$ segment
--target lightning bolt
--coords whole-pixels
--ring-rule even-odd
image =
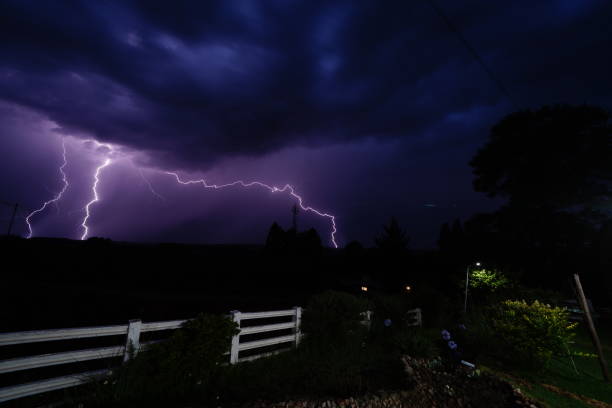
[[[332,230],[330,234],[330,240],[334,248],[338,248],[335,238],[335,235],[337,231],[335,220],[335,216],[318,210],[312,207],[304,205],[302,197],[295,192],[294,188],[290,185],[286,184],[281,188],[275,186],[271,186],[261,182],[255,181],[247,183],[241,180],[219,185],[215,184],[209,184],[203,179],[189,180],[183,181],[176,172],[165,172],[165,173],[174,177],[178,183],[183,185],[200,184],[205,188],[212,189],[221,189],[236,186],[240,186],[246,188],[256,186],[264,188],[273,193],[281,192],[281,193],[289,191],[289,195],[296,199],[298,204],[303,211],[307,212],[311,212],[321,217],[324,217],[330,219]]]
[[[310,212],[320,217],[329,219],[331,226],[330,240],[333,247],[338,248],[335,236],[337,229],[334,215],[321,211],[310,206],[306,206],[302,197],[295,190],[291,185],[286,184],[282,187],[273,186],[257,181],[247,182],[240,180],[225,184],[208,184],[204,179],[188,180],[182,180],[177,172],[164,172],[174,177],[178,183],[182,185],[201,184],[204,188],[211,189],[222,189],[237,186],[248,188],[256,186],[267,190],[272,193],[287,193],[296,200],[302,211]],[[88,222],[91,215],[91,207],[101,199],[98,193],[98,187],[102,171],[113,162],[112,156],[106,158],[103,163],[96,167],[93,177],[94,181],[91,189],[93,197],[84,208],[85,213],[81,225],[83,232],[81,236],[81,240],[87,239],[89,232]],[[31,222],[31,218],[35,215],[45,210],[47,206],[60,200],[67,189],[69,185],[67,176],[64,170],[67,165],[66,150],[65,140],[62,140],[63,156],[63,162],[59,169],[64,185],[61,191],[52,199],[47,201],[38,209],[31,212],[25,219],[29,230],[28,238],[32,237],[33,233]],[[152,194],[165,201],[165,198],[156,192],[149,180],[145,177],[143,171],[139,168],[140,175],[147,185]],[[89,139],[85,142],[92,142],[98,147],[102,146],[110,150],[109,156],[115,152],[114,146]]]
[[[59,171],[62,177],[63,187],[60,192],[55,195],[51,200],[45,201],[41,207],[31,212],[25,219],[28,228],[28,232],[27,239],[31,238],[33,235],[33,229],[31,223],[31,218],[35,215],[45,210],[47,206],[60,200],[62,196],[67,189],[69,185],[68,181],[67,176],[64,170],[67,165],[66,148],[65,140],[62,138],[62,144],[63,154],[62,152],[63,161],[62,165],[59,167]]]
[[[85,240],[88,235],[89,229],[87,225],[87,222],[91,214],[90,209],[91,205],[99,201],[99,196],[97,191],[97,187],[99,183],[100,179],[100,174],[102,170],[106,167],[111,164],[112,160],[107,157],[103,164],[97,167],[94,176],[94,183],[92,187],[92,190],[94,197],[85,207],[85,216],[81,225],[83,227],[84,231],[81,237],[81,240]]]
[[[166,198],[157,192],[153,187],[153,186],[150,181],[144,174],[141,168],[138,168],[138,170],[142,179],[148,187],[151,193],[158,198],[163,201],[166,201]]]

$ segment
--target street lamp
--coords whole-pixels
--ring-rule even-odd
[[[465,288],[464,307],[464,314],[468,313],[467,312],[467,299],[468,291],[469,279],[469,275],[471,264],[467,266],[466,273],[466,284]],[[477,267],[481,266],[481,263],[480,262],[476,262],[475,264]]]

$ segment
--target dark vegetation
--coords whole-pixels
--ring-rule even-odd
[[[560,105],[511,114],[492,128],[490,140],[472,159],[475,190],[507,200],[498,211],[442,225],[438,250],[420,251],[411,249],[408,232],[392,217],[370,249],[355,241],[338,250],[324,248],[316,231],[285,230],[273,223],[265,246],[140,245],[95,238],[84,242],[55,239],[2,238],[0,246],[13,266],[4,269],[0,313],[1,331],[124,323],[133,317],[149,321],[194,317],[200,311],[218,314],[201,316],[184,331],[120,369],[109,386],[94,385],[95,404],[139,404],[145,394],[160,403],[162,392],[176,400],[239,404],[256,398],[273,401],[299,397],[323,398],[369,394],[382,388],[401,389],[410,383],[401,364],[400,356],[422,357],[414,368],[422,378],[448,378],[451,383],[482,396],[483,406],[492,406],[490,389],[507,389],[486,373],[469,384],[465,373],[454,371],[456,357],[440,339],[439,330],[445,328],[452,332],[461,357],[478,363],[553,406],[582,406],[541,384],[612,403],[612,397],[597,376],[596,363],[581,326],[577,330],[567,322],[568,313],[558,307],[563,300],[576,298],[570,275],[579,273],[584,287],[600,315],[599,327],[611,324],[606,309],[612,306],[612,193],[612,133],[607,112],[597,107]],[[308,335],[298,350],[229,368],[219,364],[220,353],[234,328],[219,315],[233,309],[247,311],[268,310],[309,304],[302,325]],[[425,330],[410,329],[403,323],[407,309],[422,307]],[[437,354],[443,356],[439,375],[423,371]],[[468,314],[462,313],[466,272],[470,274]],[[0,351],[2,359],[34,350],[16,347]],[[374,310],[370,331],[361,322],[361,311]],[[610,359],[610,336],[604,329],[604,349]],[[515,398],[513,394],[499,391],[500,397]]]
[[[233,328],[230,319],[204,314],[188,324],[168,341],[140,354],[105,381],[92,384],[70,398],[75,406],[82,404],[93,407],[119,406],[248,406],[255,401],[263,401],[263,406],[281,401],[360,397],[384,390],[391,392],[403,390],[406,401],[419,401],[430,407],[432,401],[447,406],[464,406],[453,402],[469,399],[472,407],[512,407],[521,398],[510,385],[489,374],[459,369],[438,358],[431,358],[440,352],[420,328],[409,327],[401,317],[386,325],[390,313],[404,315],[406,304],[400,300],[382,296],[369,300],[339,292],[326,292],[311,298],[304,315],[304,340],[297,349],[267,358],[231,366],[223,365],[223,352],[229,343]],[[370,329],[362,320],[365,310],[374,310],[376,314]]]

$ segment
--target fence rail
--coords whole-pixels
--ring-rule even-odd
[[[0,389],[0,402],[3,402],[47,392],[58,390],[85,384],[93,379],[106,376],[110,370],[97,370],[60,377],[7,387]]]
[[[29,331],[0,334],[0,346],[111,336],[125,336],[125,345],[71,351],[22,357],[0,361],[0,374],[8,373],[50,366],[102,359],[123,357],[124,362],[158,340],[140,343],[140,333],[179,329],[187,320],[178,320],[144,323],[139,320],[131,320],[128,324],[107,326]],[[301,323],[302,307],[296,307],[292,309],[273,311],[243,313],[239,311],[232,311],[230,316],[241,330],[232,338],[230,350],[226,353],[229,357],[229,363],[234,364],[269,356],[289,349],[298,345],[302,336],[300,329]],[[96,370],[0,388],[0,402],[2,402],[79,385],[108,374],[111,370]],[[274,318],[291,317],[291,321],[287,322],[241,327],[242,322],[246,320]],[[282,331],[293,330],[292,334],[286,334],[263,339],[241,342],[241,336]],[[287,347],[276,350],[240,357],[241,352],[285,344]],[[407,318],[413,318],[409,325],[422,325],[421,309],[415,309],[408,312]],[[364,324],[370,325],[372,312],[366,312],[364,316]]]
[[[140,342],[140,333],[179,329],[187,320],[178,320],[143,323],[139,320],[131,320],[128,324],[107,326],[27,331],[0,334],[0,346],[80,339],[108,336],[125,336],[124,345],[79,350],[22,357],[0,361],[0,374],[4,374],[44,367],[94,360],[123,357],[124,362],[146,347],[160,341]],[[239,352],[286,343],[295,343],[299,335],[299,320],[295,317],[301,315],[301,308],[297,307],[287,310],[246,313],[232,312],[233,319],[239,326],[245,320],[285,317],[293,317],[291,322],[258,325],[241,328],[239,333],[232,338],[232,347],[226,354],[230,356],[230,364],[257,359],[272,354],[269,352],[238,358]],[[97,370],[0,388],[0,403],[24,397],[80,385],[94,378],[108,374],[110,370]],[[279,331],[281,330],[293,330],[293,334],[240,343],[240,336],[246,335]],[[128,350],[134,351],[131,355]]]
[[[8,333],[0,334],[0,346],[41,342],[95,337],[119,335],[125,335],[128,327],[127,323],[126,325],[121,325],[94,327],[42,330]]]

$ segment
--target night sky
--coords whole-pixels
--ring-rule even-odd
[[[18,202],[23,209],[12,232],[26,237],[28,231],[24,217],[64,189],[61,172],[63,145],[68,163],[62,168],[69,184],[60,199],[32,217],[33,235],[80,239],[86,204],[92,200],[95,169],[111,160],[99,173],[98,200],[90,206],[89,235],[117,240],[213,243],[263,243],[273,220],[289,228],[294,200],[287,192],[272,193],[258,186],[206,189],[199,185],[182,185],[166,171],[176,172],[184,180],[203,178],[210,184],[259,181],[279,188],[289,183],[312,208],[335,216],[339,246],[357,239],[368,247],[392,214],[408,230],[414,248],[434,247],[441,223],[495,209],[501,204],[473,191],[469,160],[487,140],[489,128],[509,112],[554,103],[590,103],[612,108],[612,2],[607,0],[469,1],[435,0],[507,91],[503,91],[428,1],[232,0],[187,2],[177,1],[49,1],[3,0],[0,4],[0,188],[0,223],[7,226],[11,208],[5,203]],[[318,228],[325,245],[330,245],[331,219],[302,211],[298,226]]]

